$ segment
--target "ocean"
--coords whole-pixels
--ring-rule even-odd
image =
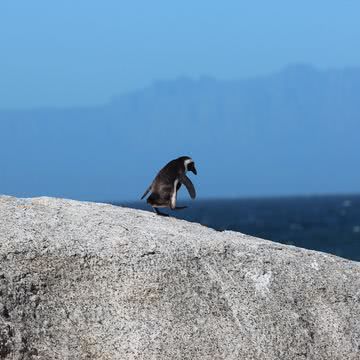
[[[324,252],[334,254],[351,260],[360,261],[360,195],[338,195],[334,196],[313,196],[239,199],[195,200],[190,202],[178,200],[178,205],[188,205],[187,209],[169,212],[172,216],[190,221],[197,222],[220,231],[227,230],[232,230],[281,243]],[[113,204],[152,211],[150,207],[144,201],[129,203],[114,202]]]

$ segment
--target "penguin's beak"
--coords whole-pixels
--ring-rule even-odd
[[[190,163],[188,169],[190,171],[191,171],[196,175],[197,175],[197,171],[195,167],[194,163]]]

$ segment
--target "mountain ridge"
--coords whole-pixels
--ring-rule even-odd
[[[195,180],[199,185],[201,197],[315,193],[359,192],[360,172],[355,166],[359,149],[357,135],[359,128],[360,68],[321,71],[311,66],[295,65],[271,75],[236,81],[226,81],[203,77],[196,80],[185,78],[172,81],[158,82],[141,90],[117,97],[100,107],[84,107],[55,110],[50,108],[44,109],[13,111],[0,111],[0,131],[4,134],[0,147],[1,152],[8,155],[1,160],[5,171],[0,178],[0,190],[4,193],[21,196],[50,195],[94,200],[109,199],[134,200],[164,163],[180,155],[192,155],[200,167],[199,175]],[[26,177],[31,184],[20,184],[18,178]]]

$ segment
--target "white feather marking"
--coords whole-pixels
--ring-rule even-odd
[[[178,179],[175,179],[174,184],[173,192],[171,198],[171,208],[175,208],[176,206],[176,201],[177,189],[176,191],[177,185],[179,181]]]
[[[190,158],[191,159],[187,159],[184,161],[185,171],[186,173],[188,170],[188,165],[194,161]]]

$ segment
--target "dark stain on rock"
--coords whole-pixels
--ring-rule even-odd
[[[14,333],[10,326],[8,325],[1,329],[0,330],[0,358],[3,359],[7,358],[12,352],[12,338],[14,337]]]
[[[5,319],[9,319],[10,315],[8,310],[6,306],[4,304],[1,314]]]

